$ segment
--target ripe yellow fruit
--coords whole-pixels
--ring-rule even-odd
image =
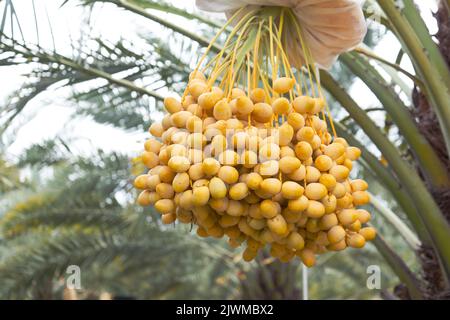
[[[189,134],[189,136],[187,138],[187,145],[192,149],[197,149],[202,150],[206,143],[206,137],[201,133],[196,132]]]
[[[222,227],[219,226],[221,225],[214,225],[214,226],[207,229],[208,235],[210,236],[218,239],[223,237],[224,233],[224,231]]]
[[[179,207],[178,207],[176,212],[177,220],[181,222],[182,223],[190,223],[193,221],[193,217],[191,212],[187,210],[182,209]]]
[[[354,248],[363,248],[366,242],[365,238],[361,234],[355,233],[349,235],[346,240],[347,245]]]
[[[270,231],[277,235],[282,236],[286,235],[288,231],[287,223],[281,214],[279,214],[272,218],[267,220],[267,225]]]
[[[218,96],[210,92],[204,92],[206,93],[202,93],[198,98],[198,104],[202,109],[207,110],[212,110],[214,106],[218,101]]]
[[[273,143],[266,143],[261,146],[259,150],[259,155],[260,161],[278,160],[280,156],[280,148],[277,144]]]
[[[202,72],[198,70],[196,70],[192,71],[189,75],[189,80],[200,79],[198,80],[206,81],[206,77],[205,76]]]
[[[237,225],[234,226],[230,227],[225,229],[225,234],[231,238],[229,239],[238,239],[241,235],[241,233]],[[239,220],[241,219],[239,218],[238,218]]]
[[[173,131],[177,129],[170,126],[172,126],[171,119],[170,120],[171,115],[170,114],[166,114],[163,118],[161,122],[162,126],[165,131],[163,133],[161,137],[163,141],[165,141],[164,134],[167,134],[171,131]]]
[[[318,149],[321,147],[322,143],[321,138],[316,134],[315,134],[312,139],[310,143],[313,150],[317,152],[322,152]]]
[[[232,99],[236,99],[241,96],[245,96],[246,95],[245,91],[239,88],[233,88],[232,91],[231,97]]]
[[[294,181],[299,181],[303,180],[306,176],[306,167],[302,165],[300,167],[288,175],[289,179],[293,180]]]
[[[288,99],[282,97],[275,99],[272,103],[272,108],[274,114],[283,115],[281,114],[286,115],[290,112],[291,108],[291,105]]]
[[[294,135],[294,131],[293,127],[289,124],[288,123],[284,123],[279,127],[278,134],[278,145],[281,146],[285,146],[289,145]]]
[[[150,134],[151,134],[155,137],[161,137],[164,130],[161,123],[154,123],[150,126],[149,130]]]
[[[213,155],[218,155],[222,153],[226,150],[227,146],[227,142],[226,137],[225,137],[221,135],[218,135],[214,137],[211,142],[211,146],[212,150],[211,151],[215,154]]]
[[[248,174],[246,181],[248,188],[252,190],[256,190],[259,189],[260,185],[263,180],[263,179],[258,173],[254,172]]]
[[[353,200],[353,204],[356,206],[361,206],[369,203],[370,201],[370,197],[368,192],[364,191],[356,191],[352,193]]]
[[[359,148],[355,147],[347,147],[345,153],[346,153],[346,157],[352,161],[356,161],[360,156],[361,155],[361,151]]]
[[[272,195],[275,195],[281,192],[282,185],[281,181],[275,178],[267,178],[262,181],[260,185],[260,188],[262,191]]]
[[[252,168],[256,166],[258,162],[258,156],[255,152],[248,150],[247,150],[243,152],[240,158],[240,162],[244,167],[248,168]]]
[[[188,158],[183,156],[174,156],[173,158],[172,156],[168,162],[168,164],[169,168],[178,173],[185,172],[189,170],[191,164]]]
[[[172,199],[174,195],[174,190],[171,184],[165,183],[161,183],[156,186],[156,192],[161,198],[166,199]]]
[[[315,98],[314,101],[314,107],[311,113],[316,114],[317,114],[323,110],[325,106],[325,100],[322,98]]]
[[[264,219],[250,219],[248,223],[248,224],[252,229],[257,230],[261,230],[265,228],[266,226],[266,220]]]
[[[330,174],[322,174],[319,179],[319,183],[325,186],[328,190],[328,191],[332,191],[335,187],[337,183],[336,180],[336,178]]]
[[[207,204],[209,200],[210,196],[209,188],[206,186],[201,186],[203,187],[198,187],[193,189],[192,200],[192,204],[195,206],[203,206]]]
[[[305,141],[311,143],[315,135],[314,129],[308,126],[306,126],[297,131],[296,137],[298,141]]]
[[[273,88],[277,93],[282,94],[289,92],[293,87],[295,83],[294,79],[286,77],[280,77],[273,82]]]
[[[240,216],[244,215],[246,210],[246,206],[241,201],[229,200],[229,205],[226,211],[226,213],[232,216]]]
[[[149,152],[154,152],[152,153],[158,154],[162,145],[158,140],[152,139],[147,139],[149,140],[145,141],[144,146],[145,150]]]
[[[149,176],[145,174],[146,175],[141,175],[136,177],[134,181],[134,187],[138,189],[146,189],[147,187],[147,181]]]
[[[229,193],[230,198],[234,200],[241,200],[245,198],[248,195],[249,191],[249,190],[246,183],[240,182],[231,186]]]
[[[159,157],[156,153],[152,152],[150,152],[144,151],[142,155],[142,161],[147,168],[153,168],[159,164]]]
[[[328,241],[332,244],[337,243],[341,241],[345,238],[346,234],[346,233],[345,229],[341,226],[340,225],[336,225],[329,229],[329,230],[327,234]]]
[[[289,210],[293,211],[294,212],[303,212],[308,207],[309,201],[307,197],[303,195],[297,199],[293,200],[289,200],[288,205]]]
[[[333,161],[329,156],[325,155],[321,155],[316,158],[314,163],[316,168],[321,171],[328,171],[333,165]]]
[[[173,182],[172,183],[173,190],[178,193],[184,192],[189,187],[190,181],[189,175],[185,172],[181,173],[177,173],[177,174],[174,178]]]
[[[301,161],[297,158],[293,156],[286,156],[282,158],[281,158],[279,162],[279,167],[282,173],[288,174],[292,173],[299,168],[300,168],[301,164]]]
[[[174,177],[176,173],[168,166],[163,166],[159,169],[158,174],[161,181],[161,182],[168,183],[172,183]]]
[[[295,182],[291,181],[287,181],[282,184],[282,187],[281,192],[284,198],[287,199],[292,200],[300,198],[303,195],[304,189],[301,185]]]
[[[237,131],[238,130],[243,129],[244,126],[242,122],[238,119],[230,119],[226,121],[226,128],[228,129]]]
[[[172,124],[172,125],[178,128],[185,128],[187,123],[187,121],[192,115],[192,113],[188,111],[180,111],[175,113],[170,117]]]
[[[349,226],[348,227],[349,230],[357,232],[360,231],[360,230],[362,226],[361,222],[358,220],[357,220]]]
[[[271,106],[269,104],[265,103],[255,103],[253,111],[251,115],[254,120],[261,123],[265,123],[270,122],[273,116],[273,110]]]
[[[225,151],[220,154],[219,153],[218,159],[221,165],[236,166],[239,162],[239,155],[233,150],[225,150]]]
[[[231,140],[232,142],[232,146],[234,149],[241,150],[245,149],[248,144],[249,139],[249,135],[245,132],[241,132],[238,132],[233,135]]]
[[[251,113],[254,109],[254,105],[251,99],[245,96],[241,96],[236,99],[236,103],[237,113],[241,115],[247,115]]]
[[[183,107],[181,103],[176,99],[172,97],[166,97],[164,100],[164,106],[167,111],[171,114],[173,114],[175,113],[183,110]]]
[[[296,112],[303,114],[310,113],[313,109],[315,105],[315,102],[313,98],[306,96],[301,96],[296,98],[295,98],[293,102],[293,108],[294,108]]]
[[[302,213],[297,211],[293,211],[291,210],[287,207],[286,207],[282,210],[282,214],[288,224],[291,223],[295,223],[299,222],[302,217]]]
[[[180,144],[173,144],[164,149],[166,150],[166,152],[170,154],[170,157],[181,156],[185,157],[186,155],[187,157],[187,150],[185,146]]]
[[[261,88],[256,88],[252,90],[250,94],[250,98],[253,102],[254,103],[259,103],[264,102],[266,97],[265,95],[265,91]]]
[[[270,161],[266,161],[260,164],[259,169],[259,174],[263,176],[268,177],[273,176],[278,174],[279,170],[279,162],[275,160],[268,160]]]
[[[198,79],[194,79],[190,81],[189,80],[188,88],[188,92],[196,99],[198,99],[199,96],[204,93],[207,92],[208,88],[207,83],[206,85],[205,81]]]
[[[171,199],[160,199],[162,200],[158,200],[155,204],[155,208],[158,212],[162,214],[171,213],[175,211],[175,205],[173,200]]]
[[[187,153],[189,161],[194,164],[201,164],[203,160],[204,155],[202,151],[197,149],[189,149]]]
[[[227,120],[231,118],[232,114],[231,108],[227,101],[224,99],[222,99],[215,104],[213,111],[214,118],[218,120]]]
[[[333,143],[325,147],[324,154],[328,156],[332,159],[335,160],[340,157],[345,153],[345,148],[342,144],[338,143]]]
[[[330,169],[329,173],[335,177],[338,182],[341,182],[347,179],[349,175],[350,172],[348,168],[344,166],[340,165],[335,165]]]
[[[219,213],[222,213],[226,211],[228,207],[229,203],[229,199],[225,197],[219,199],[213,198],[213,196],[211,192],[211,187],[210,188],[211,198],[209,202],[210,207],[214,210]],[[209,186],[211,186],[211,184],[210,182]]]
[[[202,165],[202,169],[205,174],[209,176],[213,176],[217,174],[220,168],[220,162],[213,158],[206,158],[205,160],[204,158]]]
[[[306,249],[301,250],[299,254],[300,257],[304,265],[309,268],[314,266],[316,262],[315,254],[313,250],[305,248]]]
[[[305,242],[303,238],[299,233],[295,232],[291,232],[287,238],[287,243],[286,243],[289,248],[297,250],[301,250],[304,248]]]
[[[321,218],[325,213],[325,209],[324,205],[320,202],[313,200],[309,200],[308,205],[306,209],[306,215],[311,218],[318,219],[316,218]]]
[[[326,196],[328,192],[327,188],[323,185],[319,183],[311,183],[306,186],[305,191],[305,195],[311,200],[319,200]]]
[[[247,262],[249,262],[253,260],[257,255],[257,251],[253,250],[249,248],[247,248],[243,251],[242,256],[243,260]]]
[[[218,176],[222,181],[223,181],[228,184],[232,184],[237,182],[239,178],[239,174],[237,170],[233,167],[229,166],[223,166],[219,169]]]
[[[353,167],[353,164],[351,160],[347,158],[346,158],[342,164],[346,167],[351,171]]]
[[[202,163],[199,163],[191,165],[188,171],[189,176],[192,181],[196,181],[201,179],[204,177],[204,173],[202,167]]]
[[[341,209],[345,209],[353,207],[353,198],[351,194],[350,193],[346,193],[344,197],[337,199],[337,208]]]
[[[281,208],[280,204],[271,200],[267,199],[263,200],[260,204],[260,212],[263,217],[267,219],[270,219],[276,216],[281,213]]]
[[[357,219],[363,224],[368,223],[370,221],[371,217],[370,213],[366,210],[362,209],[357,209],[359,210],[356,210],[358,217]]]
[[[301,141],[297,143],[295,147],[295,153],[297,157],[301,160],[306,160],[312,156],[313,150],[311,146],[308,142],[304,141]]]
[[[203,122],[199,117],[195,115],[192,115],[187,119],[186,124],[186,128],[189,132],[193,133],[194,132],[201,133],[203,130]]]
[[[320,218],[319,222],[319,226],[321,230],[328,230],[337,225],[338,223],[338,219],[335,213],[330,213],[332,214],[326,214],[322,217]]]
[[[321,201],[325,208],[325,213],[328,214],[335,212],[337,207],[337,198],[333,195],[326,195]]]
[[[193,193],[192,190],[186,190],[186,191],[182,193],[179,200],[179,204],[181,208],[188,210],[192,209],[193,205],[192,200]]]
[[[167,164],[170,158],[170,155],[167,149],[168,148],[163,148],[165,149],[161,149],[159,155],[159,160],[160,164],[168,165]]]
[[[143,190],[139,195],[137,199],[137,203],[142,206],[148,206],[152,204],[151,200],[150,199],[150,194],[151,192],[147,190]]]
[[[356,221],[358,217],[358,214],[356,210],[352,209],[345,209],[338,212],[337,211],[337,215],[339,222],[343,225],[349,225]]]
[[[193,103],[188,105],[187,107],[185,106],[186,110],[187,111],[188,111],[194,115],[198,117],[200,117],[202,116],[204,111],[202,107],[198,104],[193,101]],[[186,105],[184,104],[183,102],[183,105]]]
[[[332,244],[328,245],[327,248],[328,250],[333,251],[340,251],[344,250],[347,247],[346,240],[344,239],[339,242]]]
[[[372,227],[364,227],[359,230],[359,234],[363,236],[366,241],[370,241],[374,239],[376,236],[376,230]]]
[[[150,138],[144,144],[145,150],[139,160],[149,168],[147,174],[135,178],[135,187],[141,190],[136,202],[143,206],[153,205],[162,215],[162,223],[191,223],[196,225],[198,236],[220,238],[226,235],[230,246],[234,248],[246,244],[242,259],[249,261],[255,258],[259,250],[270,244],[270,255],[285,263],[297,256],[309,267],[315,264],[315,256],[330,251],[339,251],[349,247],[359,248],[377,235],[372,227],[363,227],[370,219],[370,213],[356,206],[369,203],[368,183],[361,179],[349,180],[354,161],[360,157],[361,150],[350,146],[345,139],[333,137],[328,131],[327,124],[319,114],[326,104],[324,99],[305,96],[294,97],[295,78],[281,77],[273,82],[274,96],[270,96],[262,87],[247,92],[235,86],[229,95],[219,88],[209,86],[214,82],[198,71],[190,75],[186,94],[181,102],[173,98],[165,98],[164,105],[167,111],[160,122],[152,124],[148,132],[161,139]],[[289,93],[290,101],[281,95]]]
[[[197,229],[197,231],[196,231],[198,236],[201,237],[208,237],[208,233],[207,233],[206,229],[202,228],[204,227],[199,226]]]
[[[231,216],[226,214],[225,214],[224,215],[220,217],[219,222],[220,225],[225,228],[237,225],[239,223],[240,219],[240,217]]]
[[[333,195],[334,195],[339,199],[345,196],[346,194],[346,190],[345,186],[341,183],[337,183],[335,187],[334,187],[332,191]]]
[[[304,127],[305,125],[305,120],[303,116],[299,113],[295,112],[292,112],[288,115],[287,120],[288,124],[292,126],[295,129],[293,130],[298,130]]]
[[[350,184],[351,184],[351,188],[353,192],[358,191],[364,191],[368,189],[368,185],[367,182],[361,179],[355,179],[357,180],[353,180]]]
[[[177,218],[176,214],[174,213],[166,213],[161,216],[161,220],[163,224],[170,224],[175,222]]]

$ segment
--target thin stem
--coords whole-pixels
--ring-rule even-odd
[[[412,80],[415,84],[421,88],[424,86],[422,81],[414,75],[409,72],[401,67],[397,64],[389,61],[377,55],[373,52],[367,49],[360,47],[356,47],[354,51],[389,66],[405,75]]]

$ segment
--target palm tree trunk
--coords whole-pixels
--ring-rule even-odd
[[[446,148],[445,140],[436,115],[431,106],[424,93],[420,91],[418,87],[414,87],[413,96],[414,107],[411,114],[417,119],[419,129],[422,134],[426,138],[448,170],[450,171],[450,160]],[[427,283],[427,293],[430,298],[441,298],[449,295],[449,292],[444,292],[445,285],[443,276],[440,271],[438,260],[433,249],[424,245],[420,251],[420,255],[424,273],[424,277]],[[439,30],[436,36],[439,42],[439,48],[446,62],[450,67],[450,24],[449,13],[447,9],[445,1],[441,1],[439,9],[435,16],[438,22]],[[447,220],[450,224],[450,188],[432,188],[429,184],[428,187]]]

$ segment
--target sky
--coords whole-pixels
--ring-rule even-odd
[[[71,109],[63,98],[64,90],[59,90],[55,92],[50,91],[40,95],[27,106],[27,114],[34,114],[30,121],[28,116],[10,138],[13,142],[8,149],[8,157],[14,158],[20,155],[23,150],[32,144],[59,136],[63,138],[79,138],[73,146],[75,152],[86,154],[94,148],[101,148],[107,151],[113,150],[136,155],[142,148],[142,141],[148,136],[143,132],[128,132],[105,125],[100,125],[88,119],[69,121],[73,115]],[[70,40],[80,38],[80,26],[85,12],[83,7],[74,5],[77,1],[71,1],[61,8],[62,1],[52,0],[34,0],[38,25],[39,43],[44,47],[53,47],[52,32],[57,50],[67,55],[71,49]],[[104,4],[96,7],[91,16],[93,36],[98,35],[105,39],[116,40],[122,37],[129,39],[133,37],[137,31],[149,29],[159,32],[163,32],[158,25],[118,9],[114,5]],[[33,0],[13,0],[25,38],[29,41],[37,41],[33,9]],[[22,75],[25,70],[20,67],[2,67],[0,75],[0,102],[5,103],[6,97],[15,89],[21,86],[26,80]],[[392,35],[387,35],[376,45],[375,52],[391,61],[395,59],[400,46]],[[377,100],[361,81],[356,81],[349,92],[366,107],[377,105]],[[423,9],[422,11],[431,31],[437,31],[431,14],[436,8],[435,0],[417,1]],[[171,15],[158,12],[159,16],[163,15],[172,22],[184,24],[191,29],[196,29],[195,23]],[[194,0],[171,0],[172,4],[179,7],[185,7],[192,11],[196,10]],[[407,61],[401,66],[412,72],[412,67]],[[376,121],[382,121],[381,113],[372,115]],[[5,0],[0,5],[0,13],[2,13]],[[52,26],[51,30],[48,23],[49,19]],[[211,17],[222,17],[216,14]]]

